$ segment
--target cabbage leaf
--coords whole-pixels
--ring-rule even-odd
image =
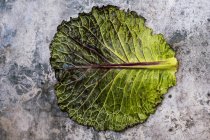
[[[58,82],[55,86],[55,90],[60,108],[69,114],[70,118],[81,124],[91,126],[98,130],[110,130],[119,131],[123,130],[127,127],[144,122],[151,114],[155,112],[157,105],[162,101],[163,95],[167,93],[168,88],[176,84],[176,79],[175,74],[177,69],[178,63],[174,52],[161,34],[153,34],[152,30],[145,26],[145,19],[133,11],[129,11],[121,10],[117,7],[109,5],[101,7],[93,7],[91,13],[80,13],[78,18],[71,18],[70,21],[64,21],[58,26],[57,31],[50,45],[51,55],[50,61]]]

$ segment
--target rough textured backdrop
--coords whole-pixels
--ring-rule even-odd
[[[206,140],[210,139],[210,0],[189,0],[185,1],[181,0],[115,0],[114,2],[110,0],[11,0],[0,0],[0,140],[60,140],[64,139],[75,140],[90,140],[119,139],[125,140],[129,139],[138,140],[167,140],[171,139],[178,140]],[[162,33],[176,52],[180,65],[177,75],[177,86],[170,89],[163,102],[158,108],[155,114],[150,116],[146,123],[138,125],[123,132],[119,133],[108,131],[97,132],[92,128],[79,125],[68,118],[67,114],[60,111],[57,105],[53,85],[55,82],[54,74],[49,64],[49,59],[50,55],[49,48],[49,44],[56,31],[56,27],[60,24],[63,19],[67,20],[71,17],[75,17],[82,11],[89,12],[93,5],[105,5],[110,4],[116,5],[124,9],[128,8],[136,11],[147,19],[146,25],[154,29],[155,33]]]

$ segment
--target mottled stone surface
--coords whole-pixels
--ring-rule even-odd
[[[114,0],[30,0],[0,0],[0,140],[7,140],[92,140],[116,139],[123,140],[167,140],[171,139],[176,140],[206,140],[210,139],[210,0],[189,0],[185,1],[181,0]],[[79,125],[68,118],[67,114],[60,111],[56,101],[53,85],[56,81],[52,70],[49,64],[50,51],[49,50],[49,44],[53,37],[56,31],[56,27],[60,24],[62,20],[67,20],[71,17],[76,17],[78,13],[83,11],[88,12],[95,5],[105,5],[110,4],[116,5],[124,9],[128,8],[136,11],[147,19],[146,23],[149,27],[153,28],[155,33],[162,33],[176,52],[180,65],[177,75],[177,85],[170,89],[163,102],[158,108],[155,114],[151,116],[145,123],[137,125],[124,131],[119,133],[108,131],[97,132],[92,128]]]

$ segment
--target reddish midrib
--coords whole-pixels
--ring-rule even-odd
[[[145,62],[131,63],[115,64],[91,64],[87,65],[75,66],[71,68],[69,68],[69,70],[74,69],[115,69],[130,68],[136,68],[133,66],[148,66],[157,65],[161,63],[162,62],[164,61],[157,61],[155,62]]]

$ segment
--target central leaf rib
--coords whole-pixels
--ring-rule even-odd
[[[151,66],[160,64],[162,62],[157,61],[159,62],[145,62],[131,63],[115,64],[92,64],[88,65],[76,66],[74,68],[89,69],[89,68],[96,69],[122,69],[127,68],[125,69],[133,68],[137,68],[147,66]]]
[[[144,62],[130,63],[114,64],[93,64],[85,65],[75,66],[68,69],[68,70],[77,69],[171,69],[176,68],[177,64],[177,60],[175,58],[172,58],[168,59],[164,61],[148,62]]]

